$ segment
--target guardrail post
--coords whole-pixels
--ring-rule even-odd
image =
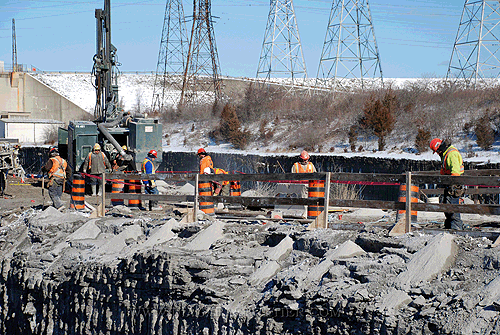
[[[105,189],[106,183],[105,174],[103,171],[101,178],[102,176],[102,187],[101,192],[102,196],[101,213],[100,213],[103,218],[105,215]]]
[[[324,206],[324,229],[328,228],[329,205],[330,185],[331,172],[327,172],[325,175],[325,187]]]
[[[199,188],[198,184],[199,178],[199,174],[196,174],[195,177],[195,186],[194,197],[193,220],[195,223],[197,220],[198,214],[199,196]]]
[[[406,218],[405,227],[405,233],[407,233],[411,232],[411,188],[412,190],[411,172],[407,170],[406,177],[406,205],[405,220]]]

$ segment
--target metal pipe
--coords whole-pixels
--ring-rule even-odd
[[[132,156],[126,153],[122,147],[120,145],[109,132],[107,128],[105,123],[100,123],[99,122],[98,127],[101,132],[111,143],[118,151],[123,158],[124,160],[128,161],[132,160]]]

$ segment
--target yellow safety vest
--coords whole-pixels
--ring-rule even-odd
[[[155,174],[156,170],[154,165],[152,161],[148,158],[145,158],[142,164],[142,168],[141,169],[143,173],[147,173],[146,172],[145,166],[147,162],[150,162],[152,166],[152,173],[150,174]],[[150,184],[151,187],[155,187],[156,185],[154,180],[149,180]]]

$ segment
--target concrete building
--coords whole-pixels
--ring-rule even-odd
[[[5,118],[0,120],[0,138],[13,139],[18,139],[20,143],[44,144],[46,140],[51,136],[49,135],[56,136],[54,140],[57,140],[57,128],[66,126],[64,122],[55,120],[32,119],[20,118]]]
[[[1,63],[0,65],[0,119],[17,119],[21,118],[34,120],[38,119],[43,120],[55,120],[68,124],[70,120],[89,120],[93,116],[69,100],[59,94],[43,83],[32,77],[29,73],[21,72],[5,72]]]

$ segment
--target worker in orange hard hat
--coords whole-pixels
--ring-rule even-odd
[[[306,150],[303,150],[300,155],[299,157],[299,161],[296,162],[292,167],[291,173],[312,173],[317,172],[315,167],[312,162],[308,161],[310,160],[310,156]]]
[[[463,160],[459,151],[446,140],[442,140],[438,138],[434,138],[430,143],[431,150],[439,155],[442,163],[440,172],[442,175],[461,176],[464,172]],[[464,193],[463,185],[447,185],[444,190],[443,204],[460,204],[460,198]],[[458,229],[462,230],[464,226],[459,213],[445,213],[445,229]]]
[[[197,154],[200,159],[200,168],[199,172],[200,174],[204,174],[204,171],[206,167],[213,169],[213,162],[211,158],[203,148],[200,148],[197,153]]]

